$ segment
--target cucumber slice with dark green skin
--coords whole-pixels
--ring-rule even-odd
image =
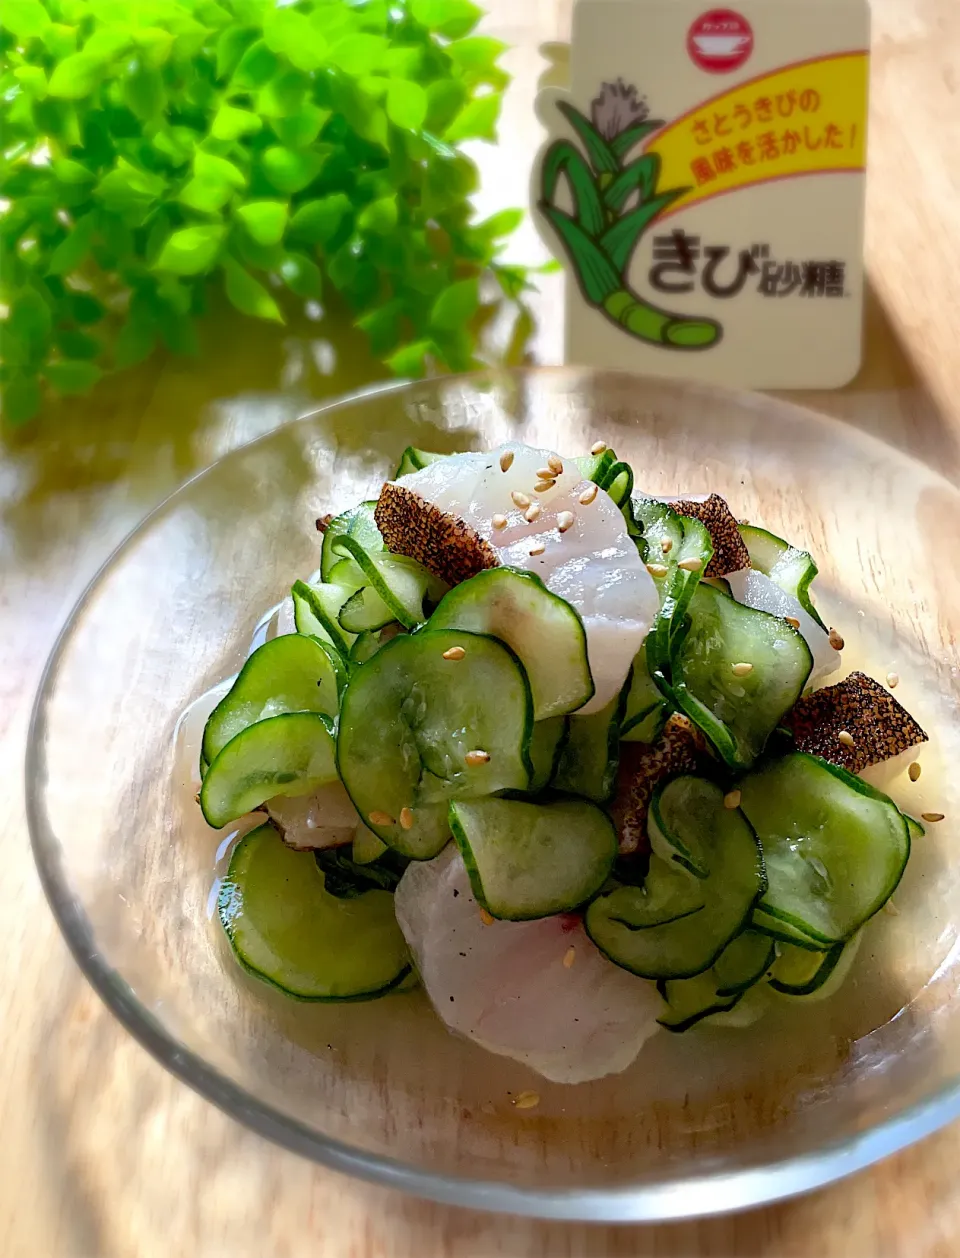
[[[660,691],[651,678],[647,664],[645,645],[635,658],[625,701],[625,707],[620,729],[620,740],[650,742],[655,739],[666,715],[666,706]]]
[[[620,728],[626,697],[626,686],[623,691],[609,704],[598,712],[585,716],[572,715],[568,719],[567,737],[561,752],[552,784],[557,790],[585,797],[597,803],[606,803],[614,796],[619,762]]]
[[[660,557],[667,570],[666,576],[653,578],[659,588],[661,606],[646,642],[648,669],[652,678],[668,698],[672,698],[664,679],[670,680],[673,653],[685,630],[687,611],[700,585],[702,576],[713,555],[713,544],[709,533],[701,522],[690,517],[678,517],[681,533],[679,544],[672,547],[669,553]],[[681,562],[693,565],[692,569],[679,567]]]
[[[712,966],[729,942],[748,925],[752,909],[765,887],[763,861],[757,838],[741,810],[725,808],[723,789],[704,779],[684,775],[664,785],[655,796],[658,814],[675,847],[681,846],[692,854],[697,865],[709,871],[706,878],[697,878],[654,854],[643,887],[623,886],[591,902],[585,917],[585,927],[596,945],[612,961],[642,977],[660,979],[693,977]],[[660,924],[651,919],[651,905],[656,906]],[[661,880],[669,880],[665,895],[659,888]],[[696,910],[696,898],[703,896],[703,907]],[[684,879],[692,886],[684,899]],[[672,905],[676,908],[673,918],[668,917]]]
[[[534,722],[529,751],[532,768],[532,773],[528,790],[532,793],[538,793],[546,788],[555,777],[565,741],[568,735],[568,719],[564,717],[553,717],[546,720]]]
[[[846,979],[858,951],[861,935],[858,933],[845,943],[835,945],[827,951],[815,953],[786,944],[780,945],[780,954],[773,965],[768,986],[781,995],[804,1000],[811,1003],[829,998],[836,992]]]
[[[353,665],[358,665],[364,663],[371,658],[381,649],[382,644],[379,630],[366,630],[359,633],[351,647],[348,658],[348,662]]]
[[[365,586],[356,590],[346,601],[341,608],[337,619],[341,628],[351,633],[358,634],[379,629],[395,620],[394,611],[384,601],[372,586]]]
[[[725,996],[718,994],[715,976],[711,969],[691,978],[677,980],[659,980],[657,987],[668,1008],[657,1020],[662,1027],[674,1033],[682,1033],[713,1014],[728,1011],[736,1005],[742,993]]]
[[[606,475],[601,486],[618,506],[622,508],[629,503],[634,485],[634,474],[630,465],[621,461],[614,463]]]
[[[567,799],[543,805],[503,799],[452,802],[449,813],[450,827],[465,864],[476,900],[496,918],[514,921],[530,920],[573,910],[596,894],[607,879],[617,854],[617,836],[611,820],[604,811],[585,801]]]
[[[580,456],[573,460],[584,478],[592,481],[602,487],[617,459],[615,454],[611,449],[607,449],[598,455]]]
[[[379,597],[389,615],[388,620],[398,620],[404,627],[412,628],[426,619],[423,609],[423,601],[431,580],[430,574],[414,560],[381,549],[369,548],[351,534],[340,538],[340,545],[347,550],[362,570],[369,586]],[[366,623],[365,628],[373,627]]]
[[[713,971],[717,995],[722,998],[741,994],[758,982],[766,975],[776,958],[776,945],[774,940],[761,932],[748,928],[735,937],[727,946],[714,964]]]
[[[579,614],[566,600],[550,592],[536,574],[505,567],[490,568],[450,589],[430,617],[430,629],[455,628],[491,635],[508,644],[522,662],[532,689],[535,721],[572,712],[584,705],[596,691],[588,662],[585,630]]]
[[[339,613],[354,591],[348,587],[328,584],[316,586],[298,580],[292,588],[291,594],[294,606],[294,622],[298,634],[316,637],[322,641],[328,641],[344,658],[348,655],[356,635],[343,629],[339,622]]]
[[[396,637],[351,676],[341,701],[337,756],[341,779],[365,823],[389,846],[415,859],[431,859],[449,839],[448,804],[452,799],[473,798],[508,790],[527,790],[531,774],[529,747],[533,724],[529,684],[519,659],[498,639],[457,630],[428,630]],[[444,659],[444,652],[461,647],[465,656],[459,660]],[[409,829],[399,822],[404,808],[413,812]],[[490,759],[468,761],[465,757],[474,751],[485,752]]]
[[[810,553],[798,549],[770,532],[756,526],[741,524],[738,529],[750,555],[750,566],[766,575],[787,594],[795,598],[814,620],[826,631],[826,626],[814,608],[808,589],[818,573],[818,568]]]
[[[745,777],[741,783],[741,806],[757,833],[764,852],[769,884],[759,906],[767,916],[785,923],[826,948],[849,937],[886,903],[899,883],[911,851],[908,822],[888,797],[844,770],[815,757],[797,752],[786,756]]]
[[[333,567],[344,558],[350,558],[350,554],[342,545],[343,536],[352,536],[369,550],[383,550],[383,543],[373,517],[376,502],[364,502],[336,516],[328,525],[324,533],[321,554],[320,575],[323,582],[333,581]]]
[[[219,828],[251,811],[272,797],[306,795],[337,778],[335,741],[332,721],[321,713],[295,712],[270,717],[249,726],[230,740],[211,763],[203,780],[199,800],[204,816],[210,825]]]
[[[650,663],[654,677],[672,697],[676,705],[696,723],[724,761],[733,769],[748,769],[759,756],[772,732],[801,695],[813,665],[812,654],[802,635],[782,618],[743,606],[709,584],[699,584],[689,604],[689,628],[674,638],[666,668],[662,656]],[[752,672],[743,677],[735,675],[733,667],[742,662],[753,664]]]
[[[264,643],[247,660],[230,690],[213,711],[204,729],[201,755],[209,765],[232,738],[257,721],[287,712],[308,711],[335,717],[339,706],[339,694],[346,679],[342,663],[332,648],[316,639],[297,635],[286,635]]]
[[[924,826],[916,819],[911,816],[904,814],[905,820],[907,824],[910,837],[911,843],[917,839],[925,836],[926,831]]]
[[[218,916],[238,961],[248,972],[300,1001],[330,1002],[367,999],[383,994],[403,982],[411,967],[406,944],[395,918],[391,893],[376,889],[349,900],[335,898],[325,891],[324,877],[311,854],[291,851],[270,824],[246,834],[234,851],[218,895]]]
[[[329,577],[323,579],[325,583],[342,586],[355,590],[361,589],[366,583],[366,576],[353,558],[341,558],[335,563],[330,571]]]
[[[358,864],[363,865],[371,863],[390,850],[371,830],[362,823],[357,826],[352,845],[352,858]]]
[[[823,941],[813,938],[792,924],[766,912],[758,904],[753,911],[752,928],[765,934],[777,942],[793,945],[806,950],[817,952],[822,951],[824,945]]]
[[[421,450],[412,446],[408,446],[403,453],[393,479],[421,470],[429,464],[447,457],[446,455]]]
[[[669,714],[669,708],[662,702],[648,712],[625,732],[621,734],[621,741],[628,742],[640,742],[650,744],[655,743],[662,731],[666,720]]]

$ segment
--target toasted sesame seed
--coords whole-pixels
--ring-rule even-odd
[[[646,563],[646,569],[650,575],[657,578],[661,578],[667,575],[668,570],[667,565],[655,563]]]
[[[556,475],[551,467],[544,467],[536,471],[536,477],[540,480],[556,480]]]
[[[590,505],[596,499],[599,488],[596,484],[590,484],[579,496],[579,501],[581,505]]]
[[[401,809],[399,816],[399,821],[402,829],[409,830],[413,827],[414,821],[413,811],[409,807],[405,807]]]
[[[465,762],[468,766],[473,767],[488,763],[491,757],[489,753],[483,750],[477,749],[466,753],[464,757]]]
[[[542,508],[540,503],[534,502],[526,510],[524,514],[527,522],[534,522],[541,513]]]
[[[557,477],[563,473],[564,467],[562,460],[557,454],[551,454],[548,458],[548,466]]]
[[[847,747],[851,747],[855,746],[855,739],[847,730],[841,730],[837,736],[840,743]]]
[[[530,505],[530,498],[525,494],[519,491],[515,490],[511,494],[511,498],[514,504],[519,508],[524,509]]]
[[[570,969],[574,964],[576,956],[576,951],[574,946],[570,946],[564,955],[562,963],[565,968]]]
[[[845,644],[843,638],[835,628],[831,627],[829,631],[828,639],[832,648],[838,651],[843,651]]]
[[[921,814],[922,821],[923,820],[930,823],[935,823],[943,820],[945,815],[943,813],[935,812],[925,812]]]
[[[481,922],[486,926],[492,925],[495,920],[488,910],[483,907],[480,907],[479,914]]]
[[[899,675],[895,672],[889,672],[886,678],[887,684],[890,689],[895,688],[899,683]]]
[[[749,662],[739,662],[732,665],[732,671],[735,676],[742,677],[749,675],[754,670],[754,665]]]
[[[723,799],[724,807],[731,810],[739,807],[741,802],[742,794],[740,789],[736,788],[726,794]]]
[[[663,538],[661,541],[661,549],[664,554],[668,554],[673,548],[673,540],[670,538]]]
[[[464,648],[460,646],[452,646],[443,652],[442,656],[445,660],[452,661],[459,661],[463,659],[466,653]]]
[[[569,511],[562,511],[557,514],[557,528],[560,533],[564,533],[570,529],[575,522],[575,517],[573,512]]]
[[[555,487],[556,481],[552,479],[542,479],[537,482],[534,487],[534,492],[540,494],[544,493]]]
[[[603,454],[608,448],[607,443],[603,441],[597,441],[591,448],[590,453],[595,456]]]
[[[690,572],[699,572],[704,564],[700,558],[692,557],[691,558],[680,560],[677,566],[681,569]]]
[[[909,765],[908,771],[908,775],[911,782],[916,782],[921,775],[921,766],[919,762],[914,762]]]
[[[787,624],[791,625],[794,628],[799,629],[800,625],[800,621],[796,618],[791,616],[784,617]]]
[[[519,1093],[513,1100],[514,1107],[518,1109],[529,1109],[538,1106],[540,1102],[540,1096],[536,1091],[527,1090]]]
[[[498,513],[493,515],[491,523],[494,529],[501,530],[505,528],[508,522],[506,516]]]
[[[532,557],[538,556],[544,553],[546,548],[544,543],[540,542],[531,547],[528,553]]]
[[[893,916],[899,916],[899,911],[892,898],[886,901],[884,908],[887,913]]]
[[[374,810],[368,816],[369,821],[374,825],[385,826],[394,824],[394,818],[388,813],[382,810]]]
[[[513,464],[515,456],[515,452],[511,450],[505,452],[501,455],[499,460],[501,469],[503,472],[507,472]]]

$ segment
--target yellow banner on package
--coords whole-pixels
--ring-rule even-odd
[[[662,159],[659,187],[689,189],[668,208],[667,215],[707,199],[767,182],[830,172],[859,172],[865,169],[867,97],[869,57],[864,50],[789,65],[736,87],[701,104],[654,135],[645,148]]]

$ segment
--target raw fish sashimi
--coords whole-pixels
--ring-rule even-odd
[[[634,1060],[645,1041],[656,1031],[661,1003],[655,987],[607,961],[590,941],[577,917],[557,916],[525,922],[482,921],[461,856],[452,842],[435,860],[411,864],[400,881],[395,898],[396,915],[430,999],[446,1025],[493,1052],[522,1062],[554,1082],[579,1083],[622,1071]],[[563,962],[572,947],[573,965]]]
[[[799,622],[799,631],[807,643],[813,659],[813,666],[806,687],[816,686],[839,669],[842,654],[831,645],[827,634],[792,595],[787,593],[765,574],[753,569],[743,569],[725,576],[734,599],[743,605],[781,617],[792,617]]]

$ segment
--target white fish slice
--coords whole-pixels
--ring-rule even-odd
[[[813,657],[813,667],[806,686],[816,686],[840,668],[842,654],[831,646],[828,635],[793,596],[785,592],[766,575],[754,569],[742,569],[725,577],[734,598],[743,605],[781,617],[792,617],[799,622],[799,631],[805,639]]]

